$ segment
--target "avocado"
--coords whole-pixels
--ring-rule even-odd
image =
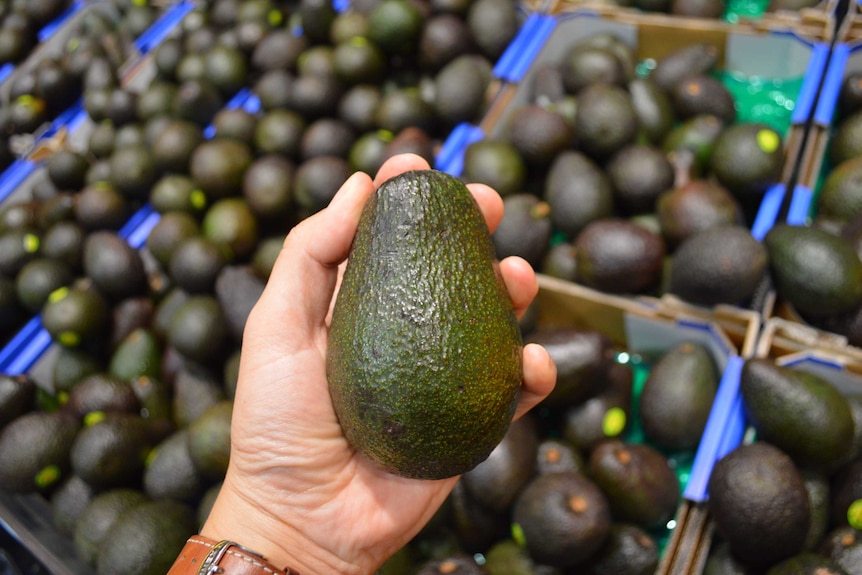
[[[427,131],[417,126],[407,126],[390,139],[384,137],[385,145],[383,151],[382,157],[384,161],[387,159],[399,154],[410,153],[417,155],[426,160],[431,166],[435,161],[435,148],[436,144]],[[378,131],[384,134],[385,131]],[[376,171],[367,173],[376,173]]]
[[[707,73],[717,64],[719,55],[716,47],[710,44],[695,42],[676,49],[657,60],[656,65],[649,77],[657,86],[670,93],[676,85],[691,75]]]
[[[542,402],[550,406],[565,406],[575,404],[593,395],[601,388],[603,376],[606,372],[613,357],[613,345],[609,338],[599,331],[547,326],[538,328],[527,335],[524,340],[530,343],[538,343],[545,348],[557,367],[557,376],[555,388]]]
[[[735,123],[723,130],[716,140],[710,158],[709,169],[718,182],[740,199],[760,198],[768,186],[779,180],[784,164],[784,144],[781,135],[774,129],[762,123],[756,122]]]
[[[64,411],[49,412],[41,411],[30,411],[16,418],[7,424],[0,432],[0,487],[11,493],[27,493],[47,490],[57,484],[69,470],[69,461],[70,451],[80,426],[78,419]]]
[[[521,378],[521,337],[510,299],[494,265],[493,243],[480,211],[465,184],[453,176],[434,170],[408,172],[384,182],[365,206],[332,316],[327,370],[333,403],[346,437],[357,449],[392,472],[411,477],[442,478],[468,471],[485,459],[504,436],[513,415]],[[427,292],[422,275],[433,275],[445,264],[447,284],[458,288]],[[364,339],[354,334],[374,330],[376,344],[370,347],[357,345]],[[454,352],[460,361],[449,363],[442,371],[436,358]],[[404,342],[408,342],[410,366],[402,365]],[[440,417],[419,417],[433,404]],[[417,308],[430,316],[418,322],[412,318]],[[443,241],[425,242],[422,238],[442,234]],[[400,222],[398,230],[392,227],[392,221]],[[386,398],[400,397],[396,404]]]
[[[525,547],[521,546],[514,538],[507,538],[497,542],[484,554],[485,560],[483,567],[486,573],[490,575],[558,575],[560,571],[553,567],[536,564]]]
[[[219,274],[216,279],[214,288],[215,294],[221,305],[230,334],[237,343],[241,342],[247,319],[253,307],[257,302],[264,289],[265,281],[256,276],[250,268],[243,266],[226,266]]]
[[[303,134],[307,129],[307,121],[298,113],[289,109],[274,109],[265,113],[257,122],[252,143],[256,152],[263,154],[279,154],[287,158],[296,159],[300,158],[300,153]]]
[[[662,235],[668,244],[674,249],[691,236],[701,231],[724,225],[742,225],[742,209],[735,197],[723,187],[712,181],[704,179],[693,179],[683,185],[672,188],[660,194],[655,205]]]
[[[499,512],[506,512],[521,490],[532,477],[535,466],[539,439],[535,421],[530,417],[523,417],[511,424],[503,438],[484,461],[462,475],[461,480],[471,497],[487,508]]]
[[[474,54],[464,54],[456,57],[442,68],[434,77],[434,110],[438,118],[451,127],[463,122],[476,122],[481,118],[487,106],[486,97],[492,78],[492,65],[485,57]]]
[[[163,500],[143,503],[129,508],[118,517],[100,544],[96,562],[98,574],[127,573],[137,575],[161,575],[167,572],[173,564],[188,538],[196,532],[195,511],[188,505],[170,500]]]
[[[515,36],[520,28],[521,22],[520,16],[516,6],[506,0],[474,0],[469,6],[466,16],[467,23],[472,36],[482,54],[493,61],[497,60]]]
[[[253,86],[253,91],[259,98],[261,110],[265,113],[279,109],[285,109],[291,107],[292,91],[295,75],[290,71],[279,69],[273,69],[263,73]],[[256,116],[254,123],[249,126],[250,136],[240,139],[249,145],[253,144],[254,132],[260,117]]]
[[[248,145],[233,139],[224,138],[206,141],[199,145],[192,153],[190,161],[190,175],[209,199],[216,199],[238,194],[241,189],[244,173],[253,160],[252,152]]]
[[[142,481],[143,490],[152,500],[168,499],[193,504],[200,500],[208,482],[194,464],[190,453],[188,429],[181,429],[174,432],[154,447],[152,453],[147,459],[143,472]]]
[[[708,306],[724,303],[736,305],[751,298],[767,271],[767,249],[751,235],[750,231],[742,226],[718,226],[695,233],[682,242],[672,255],[669,285],[670,292],[691,303]]]
[[[174,248],[170,256],[167,268],[168,275],[175,286],[183,289],[190,294],[197,294],[212,293],[216,278],[221,271],[228,263],[228,258],[225,248],[221,245],[201,235],[196,235],[182,240]]]
[[[802,550],[809,551],[815,550],[823,539],[830,525],[830,503],[831,497],[829,477],[826,473],[809,469],[801,469],[809,499],[811,510],[811,518],[806,538]]]
[[[843,221],[851,221],[862,213],[862,156],[849,158],[835,165],[826,176],[816,200],[817,212],[819,216],[829,216],[838,218]]]
[[[576,280],[577,270],[576,261],[577,253],[573,245],[569,242],[564,241],[551,246],[548,250],[540,265],[536,271],[549,276],[572,282]]]
[[[77,521],[84,510],[96,493],[95,489],[76,475],[71,475],[64,480],[51,494],[50,498],[51,516],[53,523],[63,534],[68,536],[73,535]]]
[[[676,116],[669,95],[648,78],[635,78],[629,82],[627,86],[631,99],[632,104],[640,126],[642,136],[650,143],[654,145],[661,145],[667,135],[673,127],[676,121]]]
[[[662,264],[666,249],[664,241],[660,236],[642,227],[623,219],[615,218],[606,218],[591,222],[578,235],[574,244],[577,251],[577,281],[591,288],[610,293],[636,293],[645,291],[656,286],[660,277]]]
[[[658,567],[659,551],[656,540],[645,530],[635,525],[617,522],[611,524],[607,539],[600,549],[591,557],[583,567],[583,573],[590,575],[652,575]]]
[[[578,149],[592,157],[601,160],[608,158],[628,145],[634,143],[639,130],[638,118],[633,106],[630,94],[624,87],[601,84],[595,84],[584,89],[579,93],[575,120],[575,131]]]
[[[14,277],[23,267],[27,263],[39,257],[40,239],[40,231],[34,228],[26,229],[10,229],[0,235],[0,273],[8,277]]]
[[[291,86],[290,93],[289,108],[308,120],[329,115],[335,115],[340,103],[340,99],[345,89],[343,82],[333,75],[307,75],[296,77]]]
[[[628,214],[638,214],[651,212],[656,209],[656,201],[659,196],[673,187],[675,178],[674,168],[663,151],[651,145],[633,144],[620,150],[609,159],[606,170],[614,190],[615,204]]]
[[[517,149],[526,163],[529,169],[543,169],[550,165],[558,155],[572,146],[575,133],[574,129],[560,113],[549,110],[537,104],[526,104],[515,109],[508,121],[507,125],[504,129],[509,142]]]
[[[112,529],[118,517],[127,510],[147,501],[147,497],[141,490],[130,488],[114,488],[95,494],[81,513],[76,523],[73,536],[76,554],[89,565],[95,567],[98,550],[101,542]]]
[[[93,232],[87,235],[83,248],[83,268],[85,273],[99,291],[113,301],[145,293],[148,286],[146,273],[141,253],[115,232],[105,230]]]
[[[750,359],[745,362],[740,380],[740,390],[750,418],[760,437],[784,451],[800,464],[820,468],[827,468],[841,461],[852,445],[854,424],[848,403],[844,396],[826,380],[812,374],[778,366],[768,359]]]
[[[404,86],[383,92],[379,106],[376,108],[374,120],[377,128],[389,131],[395,134],[410,126],[418,127],[429,133],[433,131],[438,120],[433,104],[424,98],[418,87],[412,86]]]
[[[558,439],[551,437],[546,437],[539,442],[535,467],[535,473],[539,475],[560,472],[586,472],[586,463],[580,451],[573,445],[564,439]]]
[[[248,72],[248,66],[245,56],[239,49],[226,46],[222,43],[213,45],[204,55],[204,78],[212,84],[224,98],[229,98],[245,85]]]
[[[724,84],[715,77],[705,74],[691,75],[675,85],[670,93],[673,106],[677,117],[684,120],[703,115],[711,115],[718,118],[725,124],[732,124],[736,118],[736,111],[734,98]]]
[[[45,165],[47,176],[56,187],[61,190],[78,190],[84,186],[86,173],[89,166],[89,162],[86,156],[73,150],[63,149],[56,152],[47,160]]]
[[[290,30],[285,27],[271,31],[263,37],[252,52],[250,60],[251,70],[258,72],[264,72],[277,69],[286,70],[294,70],[298,59],[302,53],[309,45],[308,39],[303,35],[296,35]]]
[[[542,196],[551,208],[551,218],[555,229],[564,233],[573,242],[581,230],[593,221],[612,216],[614,212],[614,196],[613,187],[605,171],[591,159],[582,153],[570,149],[557,155],[548,169]]]
[[[423,16],[417,6],[405,0],[381,0],[374,7],[368,15],[368,28],[369,40],[380,46],[389,55],[395,55],[400,54],[411,55],[417,50],[423,25]]]
[[[552,225],[549,204],[536,196],[528,193],[517,193],[503,198],[504,212],[502,220],[492,236],[497,257],[501,259],[511,256],[519,256],[536,268],[548,249],[552,233]]]
[[[646,437],[661,448],[680,451],[697,447],[709,417],[718,386],[719,373],[709,350],[702,345],[692,342],[684,342],[667,350],[652,367],[640,395],[639,412]]]
[[[738,446],[716,462],[708,484],[709,497],[707,508],[717,531],[728,543],[732,554],[743,563],[755,567],[764,568],[799,552],[804,544],[811,517],[810,505],[803,477],[791,458],[778,448],[764,441]]]
[[[560,472],[537,476],[528,483],[515,502],[512,512],[512,520],[523,537],[527,550],[535,561],[554,566],[565,567],[577,565],[587,560],[597,552],[605,542],[610,531],[611,515],[608,500],[600,488],[585,475],[575,472]]]
[[[51,257],[39,257],[28,262],[22,266],[15,277],[15,289],[18,301],[23,309],[32,314],[38,313],[42,308],[52,292],[72,283],[74,279],[74,272],[64,261]]]
[[[587,453],[607,438],[621,437],[624,431],[629,428],[632,411],[633,385],[633,373],[629,366],[614,363],[601,379],[603,387],[595,395],[567,408],[564,413],[561,433],[564,438],[577,448]]]
[[[862,302],[862,262],[851,245],[821,229],[810,227],[779,224],[771,229],[763,240],[769,255],[769,263],[778,296],[792,304],[800,314],[814,317],[831,315],[849,311]]]
[[[73,472],[89,484],[100,489],[135,485],[140,479],[145,460],[153,446],[162,439],[165,429],[162,425],[142,418],[137,414],[118,412],[93,412],[93,415],[87,418],[84,426],[75,438],[69,456]]]
[[[183,211],[172,210],[163,214],[147,236],[145,244],[148,251],[164,268],[169,269],[169,264],[173,253],[179,245],[188,239],[197,237],[200,232],[200,225],[198,220],[190,213]]]
[[[112,230],[119,230],[126,222],[132,212],[130,200],[122,195],[116,186],[109,182],[98,182],[86,186],[75,196],[74,211],[75,220],[82,229],[87,231],[103,229]]]
[[[606,495],[613,516],[616,520],[629,522],[645,529],[654,529],[664,526],[676,513],[681,497],[680,483],[667,457],[651,445],[631,443],[618,439],[606,439],[597,445],[590,454],[588,465],[590,475]]]
[[[100,342],[110,329],[109,304],[103,296],[92,288],[73,284],[68,287],[63,287],[52,292],[44,306],[41,314],[43,326],[55,342],[66,347],[86,346]]]
[[[846,575],[844,571],[829,559],[813,553],[802,553],[784,560],[773,566],[768,570],[766,575]]]
[[[258,117],[250,112],[241,108],[222,108],[213,118],[212,123],[215,138],[232,138],[240,141],[248,145],[252,145]]]
[[[224,399],[225,395],[222,383],[217,375],[211,371],[198,366],[184,366],[177,372],[173,385],[173,418],[176,428],[186,428],[199,418],[211,407]]]
[[[175,112],[174,107],[177,91],[177,85],[171,82],[160,80],[153,80],[145,90],[139,94],[136,104],[136,120],[145,122],[154,118],[162,116],[171,116]],[[102,125],[111,126],[111,123],[103,122]],[[195,126],[199,133],[201,128]],[[167,124],[173,120],[168,119]]]
[[[153,144],[153,158],[156,168],[164,173],[184,174],[188,172],[190,160],[195,149],[204,141],[203,132],[198,125],[188,121],[180,120],[171,120],[162,129]]]
[[[115,149],[109,159],[110,164],[111,182],[122,196],[130,200],[146,200],[152,186],[157,180],[159,176],[152,150],[143,143]]]
[[[862,155],[862,111],[857,110],[838,121],[830,141],[828,156],[830,162],[832,166],[837,166],[848,160]]]
[[[319,156],[329,155],[333,156],[346,157],[357,136],[352,126],[343,120],[336,118],[320,118],[309,123],[303,132],[300,142],[299,154],[302,159],[307,159]]]
[[[230,337],[224,313],[219,302],[213,295],[205,294],[193,295],[180,305],[171,318],[167,338],[168,344],[175,348],[183,356],[193,361],[205,363],[219,357],[224,350]]]
[[[327,206],[343,183],[349,178],[352,173],[351,167],[345,159],[333,156],[319,156],[302,162],[298,167],[295,173],[294,188],[294,199],[297,205],[311,213],[319,211]]]
[[[717,117],[710,115],[700,115],[678,123],[669,131],[662,142],[662,149],[671,157],[687,154],[692,154],[690,170],[692,177],[701,177],[706,175],[718,137],[723,133],[725,126]]]
[[[25,374],[20,375],[0,375],[0,430],[13,420],[31,410],[36,396],[37,387],[33,379]]]
[[[623,64],[611,49],[585,42],[579,42],[572,45],[561,58],[560,69],[565,89],[570,94],[578,95],[583,89],[595,84],[624,85],[627,78]]]
[[[741,564],[734,556],[727,541],[722,540],[718,536],[710,547],[708,556],[704,566],[703,575],[753,575],[756,573],[761,573],[761,570],[752,568],[746,565]]]
[[[433,72],[437,71],[460,55],[477,50],[467,23],[463,17],[452,13],[443,12],[433,14],[428,18],[423,27],[418,48],[419,52],[418,61],[422,69]]]
[[[230,453],[230,432],[233,401],[225,399],[210,406],[196,419],[188,425],[188,450],[192,461],[196,469],[205,477],[211,480],[222,480],[227,470]]]
[[[112,354],[108,366],[109,372],[113,375],[128,381],[144,376],[155,379],[159,377],[162,345],[155,333],[150,328],[140,327],[130,332],[119,344]]]
[[[353,144],[347,155],[348,162],[351,168],[356,171],[360,171],[370,174],[376,174],[388,155],[386,151],[387,144],[392,141],[394,137],[390,132],[382,130],[372,130],[360,135]]]
[[[77,417],[83,420],[90,412],[118,412],[133,413],[137,411],[139,407],[138,399],[127,380],[121,378],[108,373],[103,372],[85,376],[72,386],[68,393],[68,398],[64,407]]]
[[[439,558],[452,551],[480,552],[488,548],[508,531],[507,521],[509,510],[503,513],[497,512],[482,505],[470,494],[462,482],[458,481],[447,498],[444,505],[446,517],[444,519],[441,538],[434,543],[433,558]],[[436,547],[442,543],[441,549]]]
[[[344,93],[337,106],[336,115],[350,124],[359,132],[365,132],[376,128],[376,116],[377,110],[382,100],[382,91],[380,87],[375,85],[366,85],[360,84],[349,88]]]

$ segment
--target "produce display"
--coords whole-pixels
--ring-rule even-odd
[[[493,237],[499,256],[524,256],[538,271],[609,293],[659,296],[668,292],[690,303],[709,307],[720,304],[747,306],[761,285],[767,272],[767,249],[751,231],[768,188],[787,179],[793,160],[788,158],[788,110],[773,105],[769,115],[757,111],[765,105],[744,99],[739,72],[720,69],[718,47],[699,42],[670,46],[659,58],[640,53],[630,39],[631,29],[622,25],[598,33],[574,19],[562,22],[505,108],[487,137],[471,143],[464,151],[462,179],[490,184],[504,196],[505,217]],[[785,103],[795,100],[800,85],[785,77]]]

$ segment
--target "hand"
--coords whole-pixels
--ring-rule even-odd
[[[217,540],[229,539],[260,553],[278,567],[291,567],[304,575],[371,574],[420,530],[447,497],[458,477],[435,481],[407,479],[387,473],[353,450],[344,438],[329,397],[326,369],[329,318],[341,267],[346,260],[366,198],[385,180],[409,170],[430,168],[419,156],[405,154],[388,159],[373,182],[367,174],[355,173],[341,188],[328,207],[298,224],[288,235],[265,290],[248,318],[233,412],[231,458],[226,478],[201,534]],[[551,392],[556,376],[555,365],[543,347],[531,343],[523,348],[523,387],[515,418],[521,416]],[[500,268],[519,318],[539,290],[533,270],[524,260],[512,257],[501,261]],[[469,185],[492,231],[502,219],[503,205],[498,193],[483,184]]]

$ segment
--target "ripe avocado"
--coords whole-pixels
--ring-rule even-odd
[[[89,234],[84,241],[83,250],[83,268],[85,273],[99,291],[113,301],[144,293],[147,288],[147,278],[141,253],[134,248],[116,233],[111,231],[97,231]]]
[[[586,464],[580,451],[567,441],[551,437],[547,437],[538,444],[535,472],[539,475],[564,471],[568,472],[572,471],[586,473]]]
[[[112,375],[127,380],[132,380],[138,377],[144,376],[156,379],[160,376],[161,353],[162,349],[161,343],[155,333],[150,328],[140,327],[130,332],[118,345],[111,356],[108,369]]]
[[[755,240],[748,229],[740,225],[714,227],[691,235],[677,248],[672,257],[669,288],[670,292],[691,303],[710,306],[722,303],[736,305],[751,298],[764,276],[767,266],[767,254],[763,244]]]
[[[507,135],[509,141],[520,153],[528,167],[542,169],[552,163],[558,154],[571,147],[574,139],[574,132],[573,128],[562,115],[536,104],[528,104],[516,109],[509,120]]]
[[[175,286],[183,289],[190,294],[212,293],[216,278],[228,261],[225,248],[220,244],[200,235],[196,235],[184,239],[176,245],[171,254],[166,271]]]
[[[409,55],[415,52],[418,47],[421,33],[424,22],[422,13],[416,5],[406,0],[381,0],[371,11],[368,16],[368,26],[369,40],[378,45],[389,55]]]
[[[578,96],[575,118],[575,131],[578,148],[595,159],[604,160],[628,145],[634,143],[639,130],[638,118],[633,106],[630,94],[622,87],[613,85],[595,84],[582,90]]]
[[[716,140],[710,159],[709,167],[713,176],[734,195],[744,201],[753,197],[758,199],[769,185],[779,180],[784,163],[784,147],[781,135],[771,127],[756,121],[732,124],[722,131]]]
[[[583,572],[587,575],[652,575],[657,569],[659,558],[659,548],[654,538],[647,532],[636,525],[618,522],[611,525],[607,538],[604,544],[586,564]]]
[[[834,166],[825,179],[817,199],[817,215],[836,217],[843,221],[852,221],[862,213],[862,156],[861,152],[859,156],[850,158]]]
[[[671,450],[683,450],[695,448],[699,442],[709,416],[718,386],[719,375],[711,354],[703,345],[691,342],[685,342],[668,349],[651,369],[640,396],[639,410],[646,437],[660,447]]]
[[[167,572],[176,559],[186,541],[197,530],[195,510],[185,504],[170,500],[163,500],[143,503],[132,507],[120,515],[100,545],[96,563],[98,575],[108,575],[116,573],[126,573],[136,575],[162,575]]]
[[[131,413],[136,411],[139,407],[139,402],[132,388],[126,380],[107,373],[96,373],[84,377],[74,384],[69,393],[65,408],[77,417],[82,419],[91,412],[122,412]]]
[[[716,117],[726,124],[732,123],[736,118],[735,102],[733,96],[721,81],[710,75],[702,74],[688,77],[674,86],[671,95],[673,106],[678,118],[685,120],[700,115],[711,115]]]
[[[495,61],[503,52],[517,33],[521,24],[519,12],[516,5],[506,0],[474,0],[468,9],[466,17],[468,25],[473,37],[481,52],[488,58]]]
[[[819,228],[780,224],[773,227],[766,235],[764,242],[769,255],[769,263],[778,296],[791,303],[801,314],[816,317],[826,316],[850,311],[862,302],[862,263],[850,243]]]
[[[628,366],[621,364],[613,364],[602,378],[604,387],[593,396],[566,409],[564,414],[561,432],[563,437],[574,446],[585,453],[590,451],[605,439],[619,437],[628,428],[631,415],[633,388],[633,372]]]
[[[751,444],[743,444],[720,459],[715,465],[708,484],[709,496],[707,507],[719,534],[729,543],[732,554],[744,564],[764,568],[799,552],[804,544],[810,521],[810,504],[802,475],[790,457],[776,447],[762,440]]]
[[[673,187],[675,176],[674,169],[664,152],[654,146],[637,144],[624,147],[611,157],[606,167],[607,173],[614,188],[616,204],[628,214],[638,214],[651,212],[656,209],[656,201],[660,194],[669,190]]]
[[[219,302],[214,296],[207,294],[200,294],[191,297],[180,305],[171,318],[168,334],[168,343],[184,356],[194,361],[205,363],[221,355],[229,339],[229,333],[223,310]]]
[[[173,383],[173,417],[176,427],[180,428],[189,426],[211,407],[224,399],[225,393],[220,379],[212,372],[196,366],[194,367],[188,366],[179,370]]]
[[[838,124],[830,141],[829,154],[829,159],[832,166],[837,166],[845,161],[862,155],[862,111],[857,110],[852,114],[842,119]]]
[[[60,484],[50,495],[51,517],[54,524],[64,535],[73,535],[78,519],[97,491],[93,487],[76,475],[71,475]]]
[[[332,317],[327,367],[331,397],[345,435],[353,446],[390,471],[410,477],[441,478],[463,473],[484,460],[505,435],[516,405],[521,379],[521,335],[508,293],[496,269],[493,245],[485,221],[466,185],[453,176],[434,170],[407,172],[382,184],[364,208]],[[443,283],[434,278],[435,289],[426,289],[431,278],[446,277]],[[441,363],[438,358],[451,355],[459,360]],[[435,418],[426,417],[429,408],[434,410]],[[373,339],[361,335],[374,332]]]
[[[648,78],[634,78],[628,85],[628,90],[631,96],[632,104],[638,119],[641,130],[649,142],[655,145],[661,145],[665,137],[673,128],[676,118],[669,95]]]
[[[694,179],[681,186],[676,187],[660,194],[655,205],[662,235],[671,247],[675,248],[689,237],[698,232],[722,225],[742,224],[742,210],[737,200],[724,188],[710,180]]]
[[[88,564],[95,567],[97,554],[100,543],[111,530],[118,517],[127,510],[147,501],[147,497],[141,490],[129,488],[115,488],[96,494],[84,509],[79,517],[74,530],[74,543],[77,554]]]
[[[552,226],[549,204],[532,194],[526,193],[517,193],[504,198],[504,213],[503,218],[492,236],[497,256],[500,259],[511,256],[518,256],[524,259],[534,267],[538,265],[548,249],[552,233]]]
[[[27,412],[33,407],[37,388],[33,379],[26,375],[0,375],[0,429],[13,420]]]
[[[506,512],[521,490],[531,478],[535,468],[538,445],[538,434],[534,420],[528,416],[512,423],[501,441],[483,462],[462,475],[461,480],[472,497],[482,505],[497,512]]]
[[[443,67],[434,78],[435,91],[434,110],[439,118],[449,126],[453,126],[461,122],[475,121],[480,118],[486,107],[486,95],[492,76],[492,65],[486,58],[475,54],[465,54],[457,57]]]
[[[511,518],[523,535],[528,551],[535,561],[550,565],[564,567],[576,565],[585,561],[595,554],[607,539],[611,522],[611,515],[608,500],[600,488],[585,475],[575,472],[560,472],[537,476],[528,483],[515,502]]]
[[[624,85],[626,78],[626,74],[622,63],[610,49],[585,43],[576,43],[563,55],[560,67],[565,88],[568,93],[577,95],[580,91],[591,85],[599,83],[614,85]]]
[[[189,429],[180,429],[170,435],[154,447],[152,453],[147,459],[142,479],[143,490],[152,500],[167,499],[193,504],[200,498],[208,482],[195,465],[191,457],[188,437]]]
[[[190,173],[193,179],[204,193],[210,198],[215,199],[237,194],[241,189],[243,176],[246,170],[253,161],[252,152],[248,145],[237,140],[225,138],[206,141],[196,147],[190,158]]]
[[[665,91],[671,92],[674,86],[690,75],[705,73],[711,71],[718,61],[718,51],[716,47],[710,44],[702,43],[692,43],[675,50],[658,60],[655,68],[650,75],[649,78]]]
[[[54,258],[40,257],[26,263],[19,271],[15,278],[15,290],[21,307],[30,313],[35,314],[41,310],[50,294],[57,289],[73,283],[74,275],[72,270],[64,261]]]
[[[588,464],[590,475],[607,496],[613,517],[617,520],[633,523],[645,529],[652,529],[664,526],[676,513],[681,497],[681,491],[679,481],[666,456],[647,444],[628,443],[618,439],[607,439],[595,447],[590,455]]]
[[[230,433],[233,402],[226,399],[220,401],[209,407],[194,421],[188,427],[188,451],[195,468],[200,472],[202,476],[211,480],[222,480],[227,470],[230,453]]]
[[[7,424],[0,433],[0,487],[9,492],[16,493],[27,493],[49,488],[56,484],[69,469],[69,454],[80,426],[79,420],[67,412],[61,411],[53,412],[34,411],[23,414]]]
[[[577,252],[577,281],[587,286],[604,292],[633,294],[647,290],[656,286],[660,278],[666,247],[661,236],[627,220],[615,218],[607,218],[594,221],[587,225],[576,238],[575,245]]]
[[[551,207],[551,218],[555,229],[562,231],[572,242],[581,230],[593,221],[611,216],[614,212],[614,194],[612,185],[605,171],[586,155],[572,149],[558,154],[551,164],[548,170],[543,193],[543,197]]]
[[[103,296],[92,288],[74,285],[60,288],[51,294],[42,310],[42,321],[43,325],[54,341],[66,347],[76,347],[101,341],[108,331],[110,322],[109,311],[109,304]]]
[[[826,380],[809,373],[778,366],[768,359],[750,359],[745,362],[740,381],[740,391],[753,425],[761,438],[781,449],[802,465],[825,469],[842,461],[852,446],[854,426],[852,415],[846,398]]]

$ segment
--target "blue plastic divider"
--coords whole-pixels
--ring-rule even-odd
[[[27,177],[38,167],[35,162],[25,159],[17,159],[0,176],[0,202],[8,198]]]
[[[789,210],[785,219],[787,224],[801,226],[807,224],[814,192],[806,186],[799,184],[794,187]]]
[[[819,42],[814,45],[808,64],[801,89],[796,101],[795,107],[791,116],[792,124],[805,124],[810,119],[815,106],[821,81],[830,59],[830,44],[823,42]]]
[[[696,502],[704,502],[708,497],[708,484],[711,473],[716,461],[730,449],[742,439],[741,435],[737,438],[741,417],[742,427],[744,431],[744,418],[739,393],[740,376],[744,361],[740,356],[734,355],[729,358],[724,370],[711,411],[694,459],[690,476],[683,494],[685,499]],[[731,429],[737,431],[732,437],[727,431]]]
[[[43,42],[47,40],[56,33],[71,16],[84,7],[86,3],[82,0],[75,0],[69,7],[56,18],[44,26],[37,34],[38,41]]]
[[[762,199],[751,230],[752,236],[761,242],[768,232],[775,224],[786,193],[786,186],[782,183],[777,183],[768,188]]]
[[[461,123],[455,127],[443,143],[435,158],[435,169],[442,171],[454,176],[460,176],[463,170],[464,153],[466,149],[470,144],[483,138],[484,134],[481,128],[468,123]]]
[[[493,71],[494,76],[507,82],[519,82],[522,78],[545,43],[556,25],[557,21],[556,17],[538,13],[530,13],[517,34],[504,51],[495,65]]]
[[[194,2],[187,0],[183,0],[170,7],[145,31],[134,41],[135,46],[142,54],[146,54],[160,44],[171,31],[195,6]]]
[[[847,44],[836,44],[833,48],[832,52],[813,118],[814,123],[823,127],[827,127],[831,124],[843,81],[844,74],[851,50]]]

